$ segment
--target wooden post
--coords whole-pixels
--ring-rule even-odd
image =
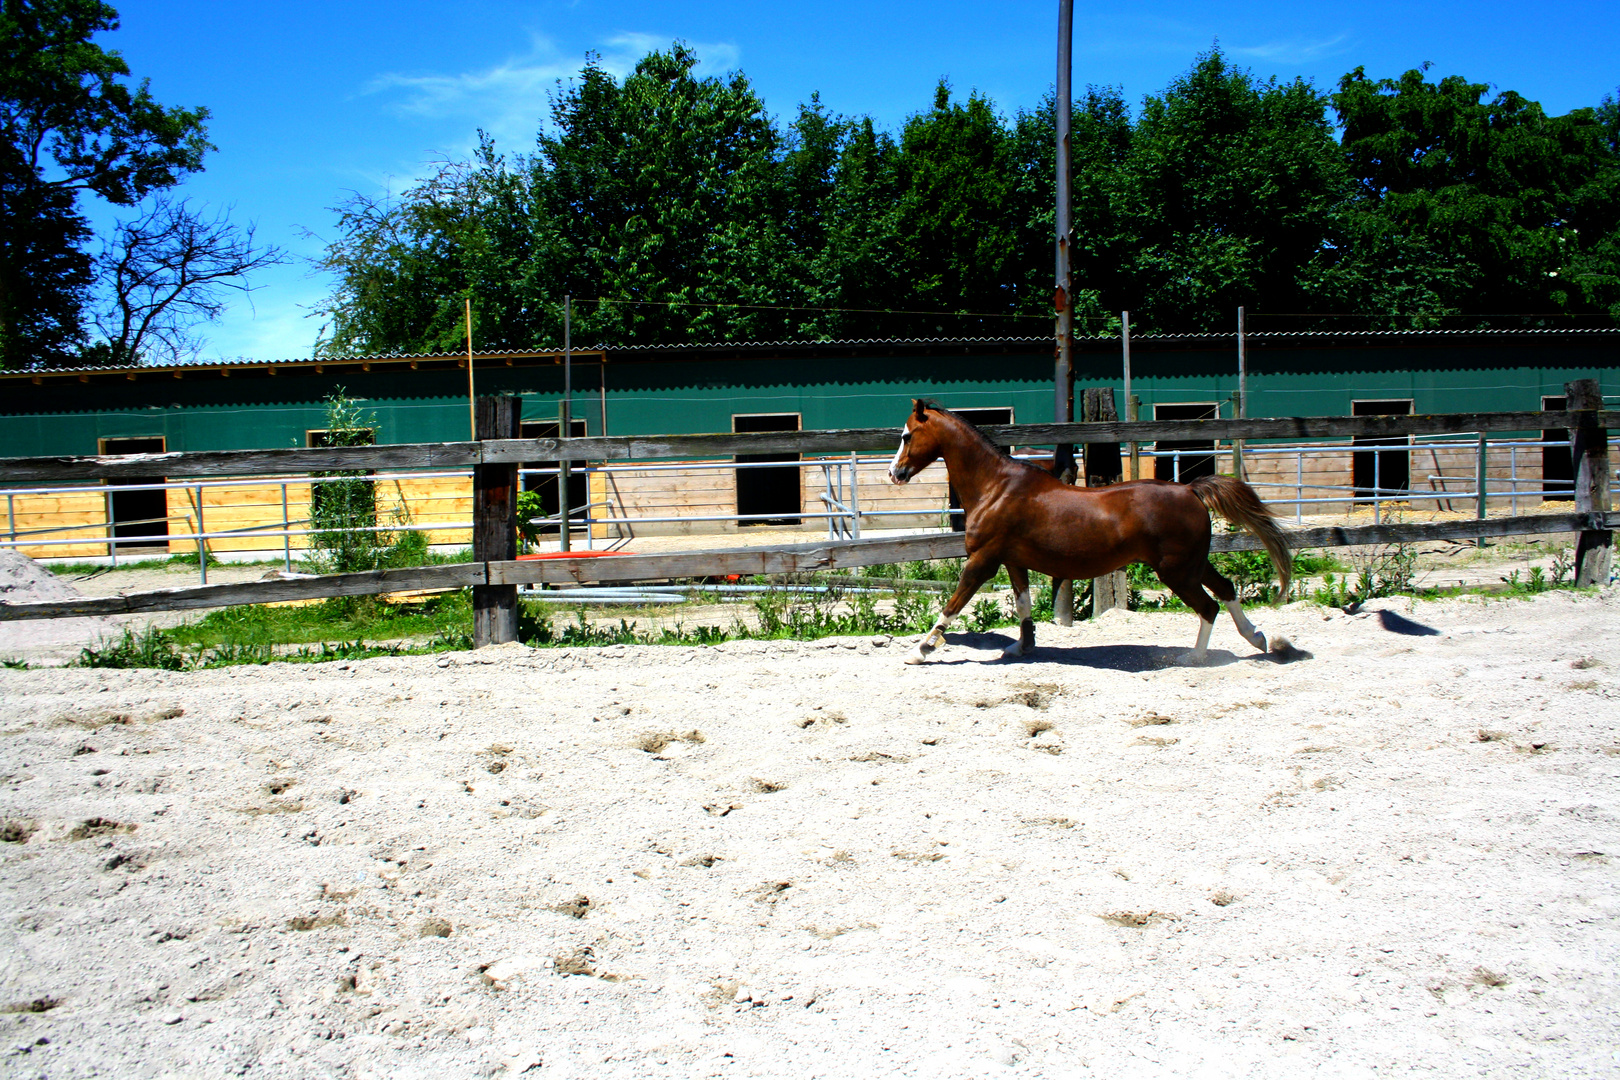
[[[1082,453],[1087,487],[1098,487],[1118,483],[1123,478],[1119,443],[1087,443]],[[1128,607],[1128,581],[1126,571],[1122,569],[1092,580],[1093,616],[1110,609]],[[1118,418],[1112,386],[1085,389],[1082,401],[1082,420],[1089,422],[1118,422]]]
[[[515,560],[517,553],[516,504],[518,489],[518,464],[474,465],[473,538],[473,559],[479,563]],[[474,648],[513,641],[517,639],[517,589],[515,585],[474,585],[473,590],[473,638]],[[475,404],[475,432],[480,440],[517,438],[522,405],[520,397],[480,397]]]
[[[1577,512],[1592,513],[1610,510],[1610,470],[1607,429],[1596,426],[1592,417],[1584,417],[1579,426],[1571,429],[1571,450],[1575,472],[1575,499]],[[1579,536],[1576,549],[1575,585],[1606,587],[1610,578],[1612,554],[1612,532],[1605,530],[1583,530]],[[1566,384],[1566,408],[1572,411],[1600,411],[1603,406],[1601,386],[1597,379],[1574,380]]]

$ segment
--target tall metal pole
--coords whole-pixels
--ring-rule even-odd
[[[1070,243],[1071,226],[1070,178],[1071,78],[1073,0],[1059,0],[1056,85],[1054,108],[1056,141],[1055,287],[1056,345],[1054,417],[1057,423],[1070,423],[1073,416],[1073,320],[1071,300]],[[1054,621],[1061,626],[1071,625],[1073,617],[1073,582],[1065,581],[1058,586],[1054,596]],[[1062,443],[1055,447],[1054,467],[1065,482],[1073,483],[1076,471],[1072,444]]]
[[[1234,411],[1237,419],[1246,419],[1246,352],[1245,329],[1245,307],[1239,306],[1237,316],[1238,389]],[[1243,451],[1245,446],[1240,438],[1233,441],[1234,474],[1237,479],[1244,480],[1245,476]]]
[[[1056,155],[1055,276],[1054,304],[1056,316],[1055,419],[1057,423],[1071,422],[1073,413],[1073,316],[1071,302],[1070,242],[1071,236],[1071,169],[1070,146],[1072,113],[1071,98],[1071,69],[1073,0],[1059,0],[1059,8],[1055,105]],[[1055,465],[1060,472],[1073,470],[1073,448],[1067,444],[1058,446]]]
[[[1121,311],[1123,378],[1123,394],[1127,421],[1136,422],[1139,418],[1131,387],[1132,382],[1129,311]],[[1132,481],[1139,479],[1140,468],[1139,445],[1137,441],[1132,440],[1128,442],[1129,476]]]
[[[560,436],[565,439],[571,437],[571,295],[566,295],[564,307],[564,389],[560,412]],[[558,485],[560,516],[560,550],[566,552],[571,549],[571,511],[569,493],[571,474],[571,462],[564,460],[559,463]]]

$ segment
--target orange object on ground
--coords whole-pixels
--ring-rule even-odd
[[[634,553],[626,551],[572,551],[570,552],[536,553],[518,555],[517,560],[521,561],[566,558],[585,558],[621,555],[633,555]]]

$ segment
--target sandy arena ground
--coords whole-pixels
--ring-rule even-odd
[[[1113,613],[1067,630],[1043,625],[1033,660],[994,663],[1003,635],[955,635],[929,666],[904,667],[905,641],[735,642],[712,648],[488,649],[476,653],[203,671],[0,670],[0,1072],[7,1076],[523,1077],[1134,1077],[1613,1076],[1620,1067],[1620,678],[1620,590],[1522,600],[1378,601],[1356,617],[1302,603],[1256,616],[1311,655],[1286,664],[1253,654],[1223,621],[1207,668],[1176,666],[1195,629],[1189,615]]]

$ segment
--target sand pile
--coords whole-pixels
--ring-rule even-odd
[[[0,621],[0,658],[20,657],[47,662],[94,640],[109,629],[109,619],[97,617],[22,621]],[[71,599],[80,595],[78,590],[29,558],[9,549],[0,549],[0,602],[12,604]]]

